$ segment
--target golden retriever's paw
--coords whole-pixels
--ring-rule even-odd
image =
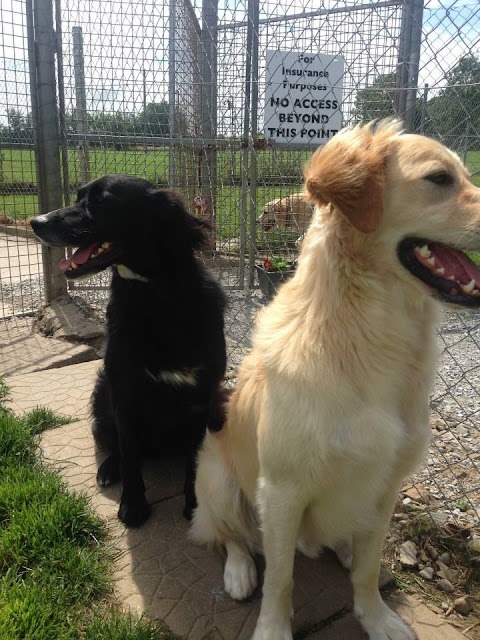
[[[255,589],[257,585],[257,572],[255,564],[251,556],[243,550],[236,546],[228,548],[228,555],[224,571],[224,587],[226,592],[235,600],[242,600],[248,597]]]
[[[278,621],[275,621],[270,624],[269,622],[264,623],[260,618],[251,640],[293,640],[293,637],[290,623],[283,625]]]
[[[385,605],[382,609],[380,615],[360,618],[360,622],[366,631],[370,640],[418,640],[415,632],[395,613]]]

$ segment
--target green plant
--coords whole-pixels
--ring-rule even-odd
[[[278,257],[273,257],[270,259],[267,257],[263,263],[263,268],[269,272],[290,270],[293,265],[284,258]]]
[[[54,411],[44,407],[37,407],[20,418],[27,429],[33,434],[38,434],[48,429],[71,423],[76,421],[76,419],[66,416],[56,414]]]
[[[10,388],[6,382],[5,381],[3,376],[0,376],[0,402],[7,396],[10,390]]]
[[[466,497],[460,497],[456,502],[456,507],[465,512],[466,511],[470,508],[471,508],[471,505],[469,501]]]

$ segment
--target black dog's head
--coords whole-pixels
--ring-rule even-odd
[[[60,269],[71,279],[94,274],[114,264],[122,264],[139,274],[147,277],[159,271],[166,262],[181,262],[192,256],[194,251],[204,247],[208,237],[209,223],[188,213],[179,195],[173,191],[159,190],[146,180],[120,175],[108,175],[91,182],[79,190],[76,202],[71,206],[38,216],[31,221],[34,232],[44,244],[59,247],[78,247],[72,258],[60,260]]]

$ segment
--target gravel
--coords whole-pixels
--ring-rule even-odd
[[[460,314],[447,312],[439,329],[440,344],[443,350],[431,402],[431,422],[433,438],[425,465],[410,482],[420,490],[430,494],[431,500],[426,510],[438,520],[453,520],[460,528],[479,529],[480,518],[480,313],[468,312]],[[235,371],[250,345],[250,335],[255,315],[266,301],[258,289],[248,292],[229,289],[227,293],[229,302],[226,321],[226,330],[229,359],[228,377],[233,385],[235,378]],[[43,286],[40,278],[34,277],[16,283],[0,282],[0,317],[24,310],[33,311],[43,304]],[[104,273],[70,290],[70,294],[94,315],[103,317],[107,297],[108,275]],[[221,281],[229,287],[235,284],[234,273],[222,270]]]

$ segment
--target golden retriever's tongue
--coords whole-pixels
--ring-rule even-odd
[[[70,259],[63,259],[59,261],[59,266],[62,271],[65,271],[71,267],[72,261],[77,265],[81,265],[87,262],[95,248],[99,246],[98,243],[96,243],[83,248],[80,248],[74,253]]]
[[[435,269],[444,268],[446,277],[453,275],[456,281],[462,284],[467,284],[474,280],[480,285],[480,271],[474,263],[462,252],[444,245],[431,242],[428,246],[435,260]]]

